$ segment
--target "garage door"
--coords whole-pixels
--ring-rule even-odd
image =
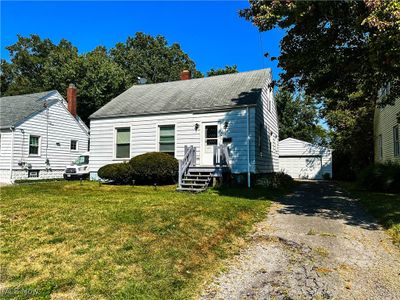
[[[280,157],[279,162],[280,166],[280,170],[288,174],[293,178],[310,179],[321,179],[322,177],[321,171],[322,167],[322,162],[320,156],[311,156],[303,157],[305,156],[295,157],[296,156],[291,157]]]

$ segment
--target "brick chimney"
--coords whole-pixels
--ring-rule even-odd
[[[77,106],[76,99],[77,89],[74,84],[71,83],[67,89],[67,93],[68,109],[73,116],[76,117],[77,115]]]
[[[189,70],[184,70],[182,71],[180,76],[181,80],[187,80],[191,79],[191,74]]]

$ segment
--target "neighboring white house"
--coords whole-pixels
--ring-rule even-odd
[[[382,108],[376,108],[374,118],[374,139],[375,143],[374,148],[375,149],[374,153],[375,163],[382,163],[390,161],[400,163],[400,101],[398,98],[393,105],[388,105]]]
[[[105,164],[126,161],[137,155],[154,151],[166,152],[181,160],[185,155],[185,147],[195,146],[195,166],[214,166],[216,162],[216,147],[228,149],[231,173],[265,173],[278,171],[278,131],[277,114],[272,90],[269,86],[272,77],[270,68],[254,71],[196,79],[190,79],[189,71],[182,71],[181,80],[163,83],[135,85],[90,116],[91,136],[90,163],[91,179],[97,179],[97,170]]]
[[[307,179],[323,179],[324,174],[329,174],[329,177],[332,178],[332,149],[316,145],[303,141],[292,138],[288,138],[279,142],[279,167],[281,171],[286,173],[294,178]]]
[[[18,179],[42,179],[62,177],[65,166],[69,164],[82,153],[88,150],[89,130],[76,114],[76,89],[71,85],[67,92],[71,99],[67,109],[67,103],[57,91],[49,91],[40,93],[1,97],[0,102],[0,182],[10,183]]]

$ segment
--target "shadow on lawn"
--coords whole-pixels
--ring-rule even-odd
[[[355,226],[359,226],[366,229],[372,230],[376,230],[380,228],[373,217],[368,214],[360,205],[359,202],[341,189],[334,182],[310,182],[302,182],[296,185],[293,192],[275,191],[269,191],[265,189],[257,188],[252,189],[242,188],[227,188],[215,189],[219,194],[229,196],[238,197],[251,200],[270,200],[285,206],[277,211],[284,214],[291,214],[309,216],[317,216],[328,219],[341,219],[344,223]]]
[[[250,189],[246,187],[223,187],[219,188],[216,188],[211,191],[218,193],[218,195],[225,196],[234,197],[251,200],[266,200],[273,201],[277,200],[281,196],[289,193],[289,191],[269,190],[262,188],[252,188]]]

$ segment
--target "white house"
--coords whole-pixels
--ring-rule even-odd
[[[125,161],[137,155],[154,151],[168,152],[181,161],[183,175],[187,174],[189,168],[205,168],[212,173],[216,171],[216,167],[226,166],[235,174],[244,173],[248,178],[251,173],[265,173],[278,171],[278,129],[277,114],[272,90],[269,86],[272,77],[270,68],[254,71],[196,79],[190,79],[190,71],[183,71],[181,75],[182,80],[164,83],[135,85],[111,101],[91,116],[91,149],[90,162],[91,178],[96,181],[98,168],[106,164]]]
[[[294,178],[307,179],[323,179],[325,174],[329,174],[329,177],[332,178],[332,149],[316,145],[303,141],[292,138],[288,138],[279,142],[279,167],[281,171],[286,173]]]
[[[76,114],[76,88],[71,84],[68,90],[68,104],[57,91],[50,91],[38,93],[4,97],[0,97],[0,182],[10,183],[18,179],[45,179],[62,177],[65,166],[73,161],[82,153],[88,150],[89,130]]]

